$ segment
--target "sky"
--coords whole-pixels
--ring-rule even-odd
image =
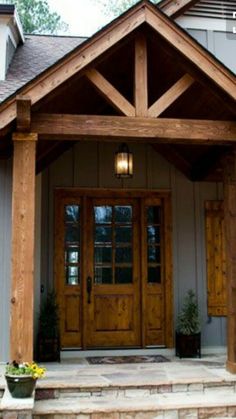
[[[104,15],[101,10],[101,6],[99,7],[96,3],[96,1],[90,0],[48,0],[48,3],[52,11],[56,11],[69,26],[68,35],[90,36],[107,23],[112,19]]]

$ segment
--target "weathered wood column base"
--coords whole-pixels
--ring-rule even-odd
[[[227,361],[226,363],[226,367],[227,371],[228,371],[233,374],[236,374],[236,362]]]
[[[33,308],[34,286],[34,239],[35,217],[35,162],[37,134],[28,133],[20,134],[13,134],[14,147],[13,166],[12,209],[12,267],[11,300],[10,335],[10,342],[11,360],[15,360],[19,362],[26,361],[31,362],[33,359]]]

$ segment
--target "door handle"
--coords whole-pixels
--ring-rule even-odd
[[[92,278],[89,276],[87,279],[87,303],[90,304],[91,304],[91,300],[92,284]]]

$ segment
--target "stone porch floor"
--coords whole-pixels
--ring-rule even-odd
[[[225,369],[225,356],[204,356],[200,359],[181,359],[171,357],[171,362],[161,363],[126,364],[100,365],[89,365],[85,359],[81,358],[60,363],[46,363],[47,372],[46,378],[37,382],[36,402],[33,411],[33,419],[67,419],[181,419],[203,419],[216,417],[221,418],[236,418],[236,375],[229,374]],[[4,366],[0,365],[0,388],[4,389]],[[0,418],[1,416],[1,402],[0,404]]]
[[[134,387],[141,387],[157,385],[170,386],[176,386],[184,391],[185,386],[193,384],[195,388],[197,384],[212,383],[225,385],[224,384],[236,382],[236,375],[229,374],[225,369],[226,356],[221,355],[215,356],[204,356],[200,359],[181,359],[174,357],[168,357],[172,362],[160,363],[124,364],[102,365],[91,365],[83,358],[67,360],[60,363],[45,363],[47,370],[46,376],[43,380],[39,380],[37,384],[37,388],[81,388],[95,388]],[[4,388],[5,384],[4,374],[5,366],[0,364],[0,389]]]

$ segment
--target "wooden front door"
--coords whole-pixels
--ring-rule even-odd
[[[138,206],[135,199],[102,199],[88,199],[87,212],[88,216],[87,225],[87,261],[85,311],[86,342],[88,347],[101,347],[140,346],[140,277],[139,250]]]
[[[60,312],[61,343],[63,348],[130,347],[143,347],[153,345],[172,346],[171,284],[171,265],[169,217],[169,199],[157,196],[156,194],[140,196],[136,193],[120,192],[74,190],[60,190],[56,191],[55,244],[55,280]]]

